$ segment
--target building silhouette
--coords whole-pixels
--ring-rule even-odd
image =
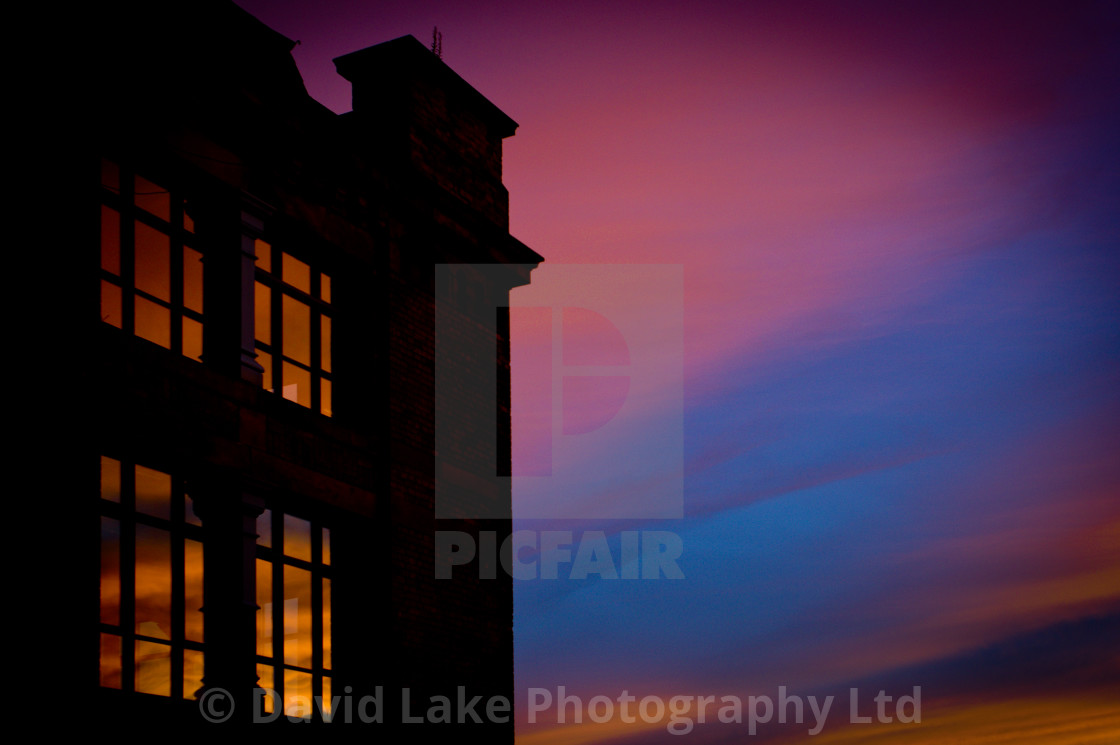
[[[75,427],[77,506],[59,530],[80,549],[66,587],[80,622],[65,647],[77,670],[77,696],[105,729],[206,727],[197,698],[227,690],[237,705],[226,727],[249,723],[254,707],[277,727],[334,730],[346,712],[295,709],[303,697],[375,697],[386,737],[399,737],[401,697],[407,688],[419,713],[438,695],[513,699],[512,582],[500,572],[457,571],[453,579],[435,579],[434,534],[441,529],[509,535],[510,488],[483,486],[475,496],[499,505],[500,519],[437,519],[434,498],[437,475],[465,491],[508,469],[510,457],[508,317],[500,307],[543,258],[508,234],[508,195],[501,181],[501,146],[517,125],[413,37],[405,37],[340,57],[336,69],[353,85],[353,111],[338,116],[308,96],[290,53],[294,44],[229,2],[154,4],[100,17],[88,76],[93,110],[79,149],[79,268],[74,288],[80,308],[81,396]],[[454,316],[456,405],[447,452],[436,452],[436,300]],[[506,721],[467,722],[456,737],[512,742],[511,711]],[[440,265],[462,265],[447,283],[434,281]],[[230,712],[225,701],[213,699],[214,719]],[[276,699],[261,699],[256,686],[276,690]]]

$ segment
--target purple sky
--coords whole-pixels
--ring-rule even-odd
[[[433,25],[441,28],[444,61],[522,125],[504,147],[512,233],[556,264],[676,264],[683,274],[683,417],[684,519],[565,523],[565,529],[620,530],[670,530],[682,537],[684,580],[652,582],[598,579],[519,582],[516,587],[517,688],[562,686],[587,694],[774,694],[780,684],[807,691],[877,678],[932,686],[933,742],[1001,731],[1017,742],[1064,742],[1043,734],[1037,722],[1086,721],[1087,701],[1118,692],[1120,644],[1092,619],[1120,620],[1120,151],[1120,38],[1116,11],[1105,3],[939,3],[935,12],[897,3],[484,3],[244,2],[238,4],[300,44],[293,52],[311,95],[339,113],[349,109],[349,85],[335,74],[330,58],[409,33],[429,44]],[[522,742],[676,741],[662,729],[551,728],[521,724]],[[995,669],[983,651],[1004,644],[1021,679],[1060,673],[1081,704],[1052,691],[1006,692],[1007,680],[969,687]],[[658,314],[658,297],[619,294],[633,312]],[[742,742],[740,729],[714,727],[695,734],[704,741]],[[1113,707],[1105,726],[1120,733],[1120,716]],[[592,482],[605,466],[591,462],[584,472]],[[602,482],[604,498],[627,485]],[[926,742],[909,729],[897,741]],[[656,415],[656,395],[639,405]]]

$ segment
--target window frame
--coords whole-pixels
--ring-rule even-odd
[[[165,695],[137,689],[137,647],[140,643],[161,645],[168,648],[169,676],[167,697],[173,700],[192,699],[201,687],[205,656],[205,617],[201,605],[204,583],[205,544],[201,522],[194,513],[182,477],[132,459],[102,454],[100,463],[101,481],[98,512],[100,572],[98,614],[99,644],[99,687],[149,695]],[[137,529],[141,527],[165,532],[168,551],[170,628],[166,640],[137,630],[136,603]],[[168,517],[161,517],[138,511],[136,499],[136,468],[146,468],[169,478]],[[116,624],[106,620],[105,588],[106,520],[116,520]],[[187,540],[196,543],[198,567],[197,590],[197,636],[189,638],[187,626]],[[118,685],[105,685],[105,643],[107,638],[117,637]],[[189,650],[197,653],[198,687],[190,691],[185,684],[186,654]],[[117,499],[106,493],[106,461],[116,463],[116,478],[107,483],[117,485]]]
[[[310,519],[279,509],[265,509],[257,519],[259,533],[255,557],[257,611],[255,660],[259,687],[273,690],[281,702],[283,715],[288,715],[288,702],[286,698],[286,671],[311,676],[311,720],[321,720],[324,715],[316,701],[326,710],[334,694],[333,631],[331,625],[333,594],[333,567],[330,549],[330,527],[320,519]],[[307,667],[288,662],[286,646],[289,636],[286,625],[287,603],[285,581],[288,566],[309,573],[311,585],[311,627],[310,631],[311,665]],[[288,555],[286,547],[285,517],[307,522],[310,529],[310,560]],[[269,655],[261,654],[261,630],[266,627],[272,629]],[[260,586],[263,565],[270,579],[267,589]],[[266,700],[261,710],[272,714],[274,702]],[[266,667],[270,671],[267,678],[261,674]],[[271,616],[264,615],[271,604]]]
[[[256,261],[253,284],[254,344],[258,364],[263,368],[262,387],[297,405],[328,417],[333,417],[333,343],[335,312],[333,304],[333,274],[320,261],[310,260],[306,254],[297,253],[284,244],[258,237],[254,239]],[[286,297],[308,308],[308,339],[309,363],[294,358],[285,348],[284,331],[284,305]],[[307,405],[285,394],[285,364],[304,372],[310,379],[310,395]],[[307,267],[309,287],[305,290],[290,282],[285,267],[285,256]],[[262,286],[267,289],[268,341],[261,340],[261,321],[257,316],[261,308],[260,294]]]
[[[99,315],[103,323],[194,360],[202,362],[204,325],[204,273],[201,266],[197,270],[197,290],[188,294],[186,282],[188,251],[197,255],[200,264],[204,263],[205,253],[194,227],[187,197],[177,187],[167,188],[161,185],[173,180],[164,175],[136,169],[128,163],[102,156],[99,192],[100,260],[98,272],[101,296]],[[137,284],[137,225],[157,232],[167,240],[168,295],[166,299]],[[137,322],[138,300],[163,309],[167,314],[167,345],[144,334]],[[115,272],[106,266],[111,250],[106,241],[106,210],[114,211],[116,221]],[[167,195],[167,219],[138,202],[136,198]],[[194,349],[185,344],[185,330],[192,322],[198,328]],[[115,308],[106,311],[106,289],[115,288]],[[139,180],[145,182],[144,191],[138,191]],[[197,308],[193,301],[197,293]]]

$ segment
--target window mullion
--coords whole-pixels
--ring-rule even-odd
[[[130,169],[120,168],[120,223],[119,230],[121,239],[120,260],[120,280],[122,288],[121,309],[121,329],[130,334],[135,334],[135,226],[136,214],[134,190],[134,177]]]
[[[283,513],[277,510],[272,510],[272,588],[271,595],[272,599],[273,659],[273,687],[279,698],[279,706],[284,709],[285,682],[284,677],[284,644],[285,640],[283,576],[283,547],[284,543],[283,526]]]
[[[170,315],[171,331],[171,349],[183,354],[183,319],[184,299],[183,290],[184,278],[183,239],[181,227],[182,223],[182,201],[175,198],[175,193],[169,191],[170,209],[169,239],[170,285],[171,311]]]
[[[121,499],[120,558],[119,564],[120,586],[121,674],[121,690],[130,691],[135,690],[135,533],[136,529],[135,512],[135,467],[133,462],[121,459]]]
[[[283,396],[283,331],[283,298],[284,292],[282,283],[274,278],[274,282],[270,298],[272,363],[272,389],[278,395]],[[277,251],[273,248],[273,267],[277,266]]]
[[[322,598],[322,556],[321,541],[322,531],[318,522],[313,522],[311,532],[311,582],[312,618],[311,638],[312,696],[323,697],[323,651],[322,647],[323,631]],[[315,717],[322,716],[316,707]]]
[[[172,480],[170,537],[171,557],[171,657],[171,683],[170,692],[173,699],[183,698],[184,659],[183,644],[185,637],[185,551],[183,529],[184,502],[181,482],[178,478]]]

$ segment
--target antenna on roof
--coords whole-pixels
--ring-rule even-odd
[[[438,27],[434,25],[432,35],[432,43],[431,50],[438,58],[442,59],[442,33],[438,31]]]

